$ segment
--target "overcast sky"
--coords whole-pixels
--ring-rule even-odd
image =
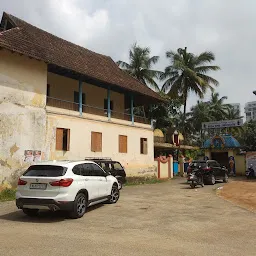
[[[120,60],[128,61],[128,51],[131,45],[135,42],[142,46],[150,47],[152,54],[160,56],[160,60],[156,67],[162,71],[168,63],[164,55],[167,50],[175,50],[181,47],[187,47],[189,51],[197,54],[206,50],[213,51],[216,56],[216,63],[222,70],[212,74],[221,84],[217,89],[221,96],[228,96],[228,103],[241,103],[243,114],[244,102],[256,100],[256,96],[252,92],[256,87],[255,81],[256,71],[256,64],[254,60],[256,41],[256,0],[250,0],[117,0],[0,0],[0,12],[5,11],[60,37],[100,53],[111,56],[115,61]],[[197,99],[194,95],[190,95],[189,106],[195,103]],[[210,93],[208,93],[205,100],[209,98]]]

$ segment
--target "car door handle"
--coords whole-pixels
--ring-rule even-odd
[[[89,179],[87,178],[85,178],[85,181],[89,181]]]

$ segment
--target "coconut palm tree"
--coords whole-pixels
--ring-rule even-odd
[[[256,132],[255,134],[256,126],[256,121],[254,120],[250,120],[252,121],[247,122],[244,127],[243,137],[242,139],[244,143],[244,145],[246,145],[247,150],[250,151],[256,151]]]
[[[231,106],[232,105],[224,104],[224,102],[227,98],[227,96],[220,97],[219,94],[220,93],[212,93],[211,96],[210,102],[208,103],[210,107],[210,113],[213,118],[213,120],[217,120],[216,121],[227,119],[229,108],[230,110]]]
[[[201,133],[202,131],[202,123],[205,122],[209,122],[214,120],[214,118],[211,114],[210,105],[208,102],[197,101],[197,105],[196,105],[191,108],[190,117],[192,123],[195,130]]]
[[[162,89],[167,93],[172,96],[182,96],[184,105],[183,118],[185,121],[186,113],[186,108],[188,96],[192,92],[199,96],[201,98],[203,98],[208,88],[209,89],[214,90],[213,85],[216,86],[219,84],[217,80],[206,74],[210,71],[216,71],[220,69],[219,66],[209,65],[216,58],[212,52],[204,52],[198,55],[195,55],[192,53],[187,52],[186,46],[184,49],[179,48],[176,52],[170,51],[166,52],[166,56],[170,61],[171,64],[165,68],[165,72],[160,78],[165,81]]]
[[[237,119],[244,118],[240,115],[240,111],[237,109],[236,109],[231,105],[230,105],[227,110],[227,116],[226,116],[228,120]]]
[[[149,86],[153,88],[155,90],[159,92],[160,90],[159,86],[158,85],[155,81],[155,79],[159,78],[163,73],[163,72],[156,70],[152,69],[153,65],[157,63],[159,59],[159,56],[150,56],[150,48],[147,47],[143,48],[139,46],[135,43],[131,48],[129,52],[129,63],[127,63],[123,61],[119,61],[118,60],[117,65],[125,71],[137,79],[144,84]]]
[[[191,118],[190,113],[186,113],[186,116],[184,121],[184,116],[182,112],[180,112],[172,118],[172,126],[177,130],[181,132],[184,137],[184,139],[183,143],[190,145],[193,142],[196,132],[194,128],[193,123]]]

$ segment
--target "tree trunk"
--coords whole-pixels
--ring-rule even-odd
[[[185,92],[184,95],[184,108],[183,115],[182,126],[182,130],[183,136],[185,136],[184,132],[185,134],[185,126],[186,112],[187,98],[187,92]]]
[[[183,117],[183,121],[185,121],[186,115],[186,110],[187,100],[187,96],[184,96],[184,106]]]

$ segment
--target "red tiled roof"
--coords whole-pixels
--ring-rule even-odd
[[[96,53],[87,49],[62,39],[38,28],[16,17],[6,13],[3,14],[16,26],[13,28],[0,33],[0,47],[8,49],[45,62],[51,64],[79,73],[98,80],[99,81],[117,86],[126,90],[129,90],[144,95],[148,96],[157,100],[163,100],[158,94],[119,68],[113,60],[108,56]]]

